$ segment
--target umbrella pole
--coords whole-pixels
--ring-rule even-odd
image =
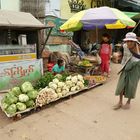
[[[136,28],[133,28],[132,32],[136,31],[135,30],[138,26],[140,23],[140,19],[139,21],[135,27]]]
[[[96,24],[96,44],[98,44],[98,29]]]

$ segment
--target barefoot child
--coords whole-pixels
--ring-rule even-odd
[[[110,68],[109,64],[110,66],[109,62],[110,64],[110,59],[112,51],[112,48],[109,41],[110,40],[110,36],[109,35],[105,33],[104,35],[103,33],[102,39],[103,41],[101,43],[100,52],[99,52],[101,59],[101,71],[103,75],[107,74],[107,77],[111,76],[109,74],[109,66]]]

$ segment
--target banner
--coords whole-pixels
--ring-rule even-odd
[[[31,81],[33,83],[37,82],[35,81],[37,80],[42,76],[43,72],[43,70],[42,59],[37,59],[39,60],[25,61],[8,62],[6,63],[0,63],[0,90],[4,90],[12,88],[12,87],[21,85],[23,82],[27,81]]]
[[[59,36],[68,37],[72,37],[73,36],[73,32],[70,32],[60,31],[60,27],[64,22],[65,24],[66,20],[56,17],[52,16],[48,16],[45,18],[45,22],[47,26],[54,26],[51,33],[51,36]],[[48,35],[47,29],[46,32]]]

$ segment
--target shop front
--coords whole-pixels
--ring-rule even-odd
[[[20,12],[6,11],[1,10],[0,13],[0,90],[6,90],[14,86],[14,85],[18,85],[22,83],[23,81],[28,80],[33,82],[40,78],[43,73],[42,59],[40,57],[41,44],[40,37],[42,30],[48,28],[38,20],[35,18],[29,13]]]

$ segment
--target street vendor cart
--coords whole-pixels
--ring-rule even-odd
[[[75,52],[76,51],[75,55],[72,54],[71,58],[72,57],[71,63],[69,65],[69,71],[73,71],[83,74],[87,75],[88,74],[92,75],[97,74],[101,73],[100,72],[100,69],[99,69],[101,61],[100,62],[100,58],[97,51],[93,54],[95,55],[91,54],[87,55],[81,50],[80,46],[75,43],[71,40],[69,42],[72,48],[74,48]]]

